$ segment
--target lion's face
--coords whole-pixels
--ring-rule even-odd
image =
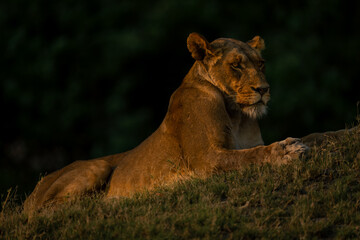
[[[259,53],[264,47],[264,42],[260,37],[256,37],[247,43],[232,39],[218,39],[209,44],[205,43],[206,49],[201,62],[208,73],[210,81],[220,89],[224,93],[225,97],[231,101],[235,107],[240,108],[241,111],[252,118],[258,118],[265,114],[267,109],[267,104],[270,99],[270,89],[265,77],[265,71],[264,60]],[[198,42],[196,46],[200,46]],[[189,39],[188,44],[189,47]]]

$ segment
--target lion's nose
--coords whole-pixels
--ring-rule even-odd
[[[257,92],[261,95],[263,95],[269,91],[269,87],[260,87],[256,88],[252,87],[253,90]]]

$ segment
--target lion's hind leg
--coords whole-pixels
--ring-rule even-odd
[[[96,159],[98,160],[82,161],[77,161],[57,171],[52,173],[40,180],[34,190],[26,200],[24,203],[24,212],[30,213],[37,210],[43,206],[46,205],[57,203],[73,199],[76,197],[91,191],[101,188],[108,180],[112,172],[112,168],[107,161]]]
[[[313,133],[301,138],[301,141],[307,146],[311,148],[325,144],[330,140],[340,140],[350,134],[360,132],[360,128],[358,127],[354,127],[350,129],[344,129],[336,131],[332,131],[321,133]]]

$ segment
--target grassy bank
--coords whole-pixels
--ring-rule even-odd
[[[331,140],[325,145],[314,150],[308,159],[295,161],[287,165],[278,167],[266,166],[251,166],[243,171],[220,174],[207,179],[194,179],[177,184],[170,188],[160,188],[153,192],[140,194],[130,199],[124,199],[113,202],[104,202],[100,196],[87,197],[81,200],[67,204],[55,211],[45,210],[33,217],[30,221],[21,211],[21,207],[13,202],[14,196],[9,199],[2,195],[2,208],[0,218],[0,239],[148,239],[178,239],[193,238],[216,239],[261,238],[283,239],[304,238],[360,238],[360,132],[356,131],[340,141]]]

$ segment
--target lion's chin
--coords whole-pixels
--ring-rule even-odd
[[[267,106],[261,102],[258,103],[253,105],[245,106],[242,107],[242,112],[249,117],[253,119],[258,119],[265,115],[266,115],[267,111]]]

